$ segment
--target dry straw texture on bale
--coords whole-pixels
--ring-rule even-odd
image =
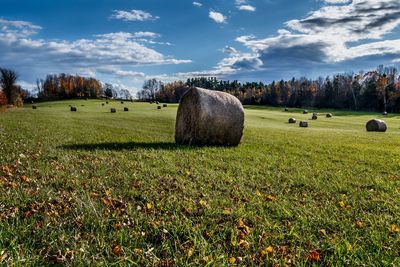
[[[244,125],[244,110],[239,100],[235,97],[227,93],[199,88],[191,88],[182,96],[177,114],[176,125],[175,139],[178,144],[191,145],[206,145],[229,146],[237,146],[240,142],[243,133]]]
[[[291,123],[296,123],[296,119],[294,118],[289,118],[288,122]]]
[[[375,119],[374,119],[367,122],[366,127],[367,131],[384,132],[387,130],[387,126],[385,122],[383,120]]]

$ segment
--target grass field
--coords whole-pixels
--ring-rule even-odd
[[[381,115],[368,113],[334,112],[334,117],[330,119],[320,116],[317,121],[310,121],[311,114],[303,115],[299,109],[287,112],[274,108],[246,107],[246,125],[241,145],[236,148],[204,147],[183,147],[174,144],[174,125],[177,106],[171,105],[160,110],[148,103],[126,103],[112,102],[104,107],[96,100],[40,103],[35,111],[29,106],[0,113],[0,264],[22,266],[59,264],[68,266],[91,265],[172,266],[226,266],[230,265],[299,266],[317,265],[330,266],[400,266],[400,116],[388,116],[385,120],[388,124],[388,131],[384,133],[365,132],[365,122]],[[309,129],[286,123],[291,116],[309,121]],[[68,104],[77,104],[78,112],[69,112]],[[117,107],[117,113],[111,115],[109,107]],[[130,108],[129,112],[122,112],[124,105]]]

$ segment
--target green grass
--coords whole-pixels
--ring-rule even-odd
[[[321,115],[317,121],[310,121],[311,114],[303,115],[300,110],[283,111],[275,108],[246,107],[246,125],[241,145],[236,148],[176,146],[173,142],[176,104],[160,110],[148,103],[112,102],[102,108],[100,100],[40,103],[35,111],[29,106],[0,114],[0,264],[22,266],[51,265],[55,264],[71,266],[83,265],[184,266],[272,265],[385,266],[400,266],[400,260],[400,172],[400,117],[392,116],[385,118],[389,128],[386,133],[365,132],[365,123],[380,114],[342,112],[336,111],[330,120]],[[292,116],[300,120],[309,120],[310,128],[301,128],[287,123],[287,119]],[[68,104],[77,104],[78,112],[69,112]],[[118,108],[116,115],[109,112],[110,106]],[[129,106],[130,112],[122,112],[123,106]]]

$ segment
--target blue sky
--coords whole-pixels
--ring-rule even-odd
[[[196,76],[216,76],[222,79],[237,79],[241,81],[270,81],[274,79],[289,79],[294,76],[316,77],[341,72],[368,70],[381,64],[397,66],[400,61],[400,1],[396,0],[211,0],[206,1],[124,0],[0,0],[0,66],[15,69],[20,75],[21,84],[28,89],[39,78],[44,78],[46,74],[60,72],[93,76],[103,81],[136,91],[147,78],[157,78],[166,82]]]

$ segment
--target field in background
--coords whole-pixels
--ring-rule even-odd
[[[183,147],[174,144],[174,125],[177,106],[171,105],[158,111],[155,104],[111,102],[103,107],[98,100],[39,103],[37,111],[28,106],[0,114],[0,264],[33,265],[67,265],[120,264],[168,266],[199,265],[289,265],[302,266],[312,264],[340,266],[349,265],[400,266],[400,116],[389,116],[383,119],[389,124],[387,133],[367,133],[364,125],[369,119],[383,116],[369,113],[334,112],[334,118],[328,119],[321,115],[317,121],[311,121],[311,114],[303,115],[300,110],[283,111],[275,108],[246,107],[246,125],[241,145],[236,148],[204,147]],[[309,121],[310,128],[301,128],[287,123],[289,116]],[[77,113],[69,112],[68,104],[74,104],[79,108]],[[110,107],[117,107],[117,114],[110,113]],[[124,105],[130,108],[129,112],[122,112]]]

